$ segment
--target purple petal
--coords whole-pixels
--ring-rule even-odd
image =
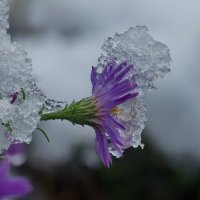
[[[128,65],[121,73],[116,76],[115,81],[117,82],[121,81],[124,77],[129,71],[133,66],[134,65]]]
[[[7,151],[6,150],[6,154],[10,155],[23,154],[24,154],[25,151],[24,146],[23,144],[11,144]]]
[[[105,123],[104,126],[105,129],[109,136],[112,141],[112,142],[115,146],[115,144],[122,146],[123,146],[123,140],[120,136],[119,132],[111,125],[109,123]]]
[[[108,149],[108,143],[107,139],[105,135],[106,134],[102,132],[102,130],[97,129],[95,130],[96,132],[96,150],[105,166],[109,168],[112,162],[112,159]]]
[[[122,63],[117,66],[114,62],[106,65],[102,73],[98,75],[98,80],[94,79],[94,72],[92,72],[91,81],[94,86],[95,82],[95,87],[93,88],[92,97],[94,97],[95,103],[98,111],[97,112],[94,119],[92,119],[95,124],[94,128],[96,133],[96,150],[99,155],[105,166],[109,167],[111,165],[112,159],[108,149],[110,145],[117,151],[122,155],[125,143],[124,139],[120,134],[119,129],[126,131],[126,127],[119,121],[113,116],[112,110],[117,106],[138,95],[139,94],[133,90],[138,86],[135,82],[125,78],[126,75],[133,66],[134,65],[127,65],[127,63]]]
[[[94,94],[98,92],[100,90],[101,90],[102,87],[101,87],[103,83],[107,78],[108,75],[109,77],[110,72],[112,72],[113,67],[116,65],[115,62],[114,62],[107,64],[103,71],[102,72],[99,76],[97,81],[96,84],[96,85],[93,91]]]
[[[0,180],[5,179],[3,178],[8,176],[9,168],[10,170],[10,165],[8,161],[7,160],[6,158],[5,160],[0,163],[0,175],[1,179]]]
[[[14,179],[6,180],[1,180],[0,183],[0,197],[13,196],[22,196],[26,195],[32,191],[32,187],[29,182],[26,178],[18,178]]]
[[[19,166],[23,164],[26,160],[26,155],[25,151],[24,144],[11,144],[9,148],[6,152],[5,154],[7,158],[8,158],[10,163],[15,166]]]
[[[95,87],[97,80],[97,75],[96,70],[93,66],[92,68],[91,75],[91,81],[93,88]]]
[[[106,102],[105,101],[109,102],[112,98],[114,99],[118,98],[123,95],[127,93],[127,92],[131,92],[135,87],[135,85],[128,80],[125,80],[123,81],[119,84],[118,84],[107,90],[105,90],[100,93],[101,95],[101,101],[102,101]]]
[[[115,119],[115,118],[110,115],[109,114],[109,118],[111,121],[113,123],[119,128],[123,130],[125,130],[125,126],[120,122]]]
[[[32,187],[27,178],[19,177],[15,178],[9,175],[10,165],[7,159],[3,159],[5,160],[0,164],[0,178],[1,176],[0,183],[0,198],[4,198],[12,196],[23,196],[31,192],[32,191]]]
[[[126,67],[126,63],[123,63],[119,65],[111,72],[113,73],[110,73],[106,80],[102,85],[104,88],[106,84],[110,82],[108,81],[112,81],[115,76],[115,74],[116,74],[122,70],[125,65]]]
[[[126,101],[137,96],[138,94],[136,91],[135,93],[129,94],[127,94],[117,99],[111,104],[113,104],[113,108],[114,107],[125,102]]]
[[[104,127],[106,131],[107,132],[111,142],[116,150],[118,151],[118,153],[122,155],[123,151],[122,149],[123,145],[123,140],[120,136],[118,131],[113,127],[107,124],[104,124]]]

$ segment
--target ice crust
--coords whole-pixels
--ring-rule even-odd
[[[118,115],[118,119],[121,120],[126,127],[125,131],[121,132],[121,136],[126,139],[126,148],[131,146],[135,147],[141,146],[143,149],[143,145],[141,142],[141,133],[145,126],[146,116],[146,106],[144,103],[144,99],[147,92],[154,88],[154,80],[161,78],[170,71],[169,67],[171,63],[171,59],[168,47],[164,44],[153,39],[153,38],[149,33],[148,28],[144,26],[137,26],[131,28],[127,31],[122,34],[115,33],[114,38],[110,37],[104,41],[102,48],[103,52],[98,61],[97,68],[99,72],[102,70],[107,63],[114,61],[118,63],[127,62],[134,66],[130,71],[126,78],[132,80],[137,83],[138,87],[137,88],[139,95],[135,98],[121,105],[122,112]],[[114,156],[118,157],[122,156],[117,153],[111,145],[110,147],[110,151]]]
[[[31,74],[32,73],[31,60],[27,58],[27,54],[22,46],[16,43],[10,41],[10,36],[7,34],[8,24],[7,20],[8,16],[8,10],[7,1],[3,0],[0,0],[0,153],[4,150],[8,148],[11,143],[29,143],[32,137],[32,133],[36,128],[39,122],[40,118],[38,114],[44,103],[45,98],[39,89],[37,88],[35,80]],[[13,104],[11,103],[12,97],[17,92],[17,97]]]
[[[44,114],[45,112],[45,114],[58,111],[59,110],[64,109],[67,105],[67,101],[58,101],[51,99],[46,99],[45,101],[44,108],[42,113]]]

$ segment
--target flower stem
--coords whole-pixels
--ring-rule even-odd
[[[53,112],[41,114],[41,121],[54,120],[60,119],[61,120],[67,120],[73,123],[74,124],[87,125],[91,126],[93,125],[93,121],[96,115],[97,111],[97,109],[94,103],[93,102],[92,98],[85,98],[77,102],[72,102],[71,104],[60,110]]]

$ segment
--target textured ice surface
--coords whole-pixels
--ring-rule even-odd
[[[126,148],[131,146],[136,147],[140,146],[143,147],[143,144],[141,144],[141,133],[145,126],[146,116],[145,117],[146,107],[144,103],[144,99],[146,92],[150,90],[154,87],[153,83],[155,79],[161,78],[170,71],[169,66],[171,64],[171,60],[169,50],[166,45],[155,40],[152,37],[149,33],[147,27],[143,26],[136,26],[135,28],[131,28],[127,31],[122,34],[115,34],[113,38],[109,37],[104,43],[102,47],[103,53],[99,58],[97,67],[99,71],[109,62],[115,61],[119,63],[126,61],[134,66],[130,71],[127,77],[128,78],[134,81],[138,84],[138,89],[139,95],[135,98],[121,105],[122,112],[118,115],[118,119],[119,119],[124,123],[126,127],[126,131],[121,132],[122,137],[126,138]],[[110,152],[115,156],[119,157],[114,148],[110,146]]]
[[[31,64],[31,60],[27,58],[27,54],[23,48],[23,47],[15,43],[12,43],[8,34],[7,33],[8,24],[7,20],[8,8],[5,0],[0,0],[0,152],[7,148],[12,143],[20,143],[24,142],[29,143],[31,140],[31,134],[35,129],[39,121],[39,112],[42,106],[44,101],[44,97],[38,89],[36,85],[35,81],[31,74],[32,70]]]
[[[54,112],[65,108],[63,107],[66,107],[67,103],[66,101],[57,101],[50,99],[46,99],[45,102],[43,110],[42,114],[43,113],[49,113]]]

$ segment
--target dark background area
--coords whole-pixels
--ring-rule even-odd
[[[17,169],[17,172],[28,176],[34,185],[34,192],[29,196],[22,199],[39,200],[47,199],[50,200],[64,200],[68,199],[72,200],[93,199],[97,200],[106,199],[119,200],[123,199],[130,200],[134,199],[141,200],[151,199],[154,200],[183,200],[200,199],[200,171],[196,161],[189,158],[180,166],[170,166],[171,160],[155,149],[149,140],[145,137],[144,142],[146,143],[144,150],[131,148],[126,151],[123,158],[113,160],[113,164],[110,169],[108,169],[101,165],[95,168],[88,167],[82,160],[81,153],[85,146],[80,146],[74,152],[72,158],[65,163],[49,170],[42,170],[34,167],[28,160],[24,165]],[[42,160],[38,160],[38,162],[43,162]]]

